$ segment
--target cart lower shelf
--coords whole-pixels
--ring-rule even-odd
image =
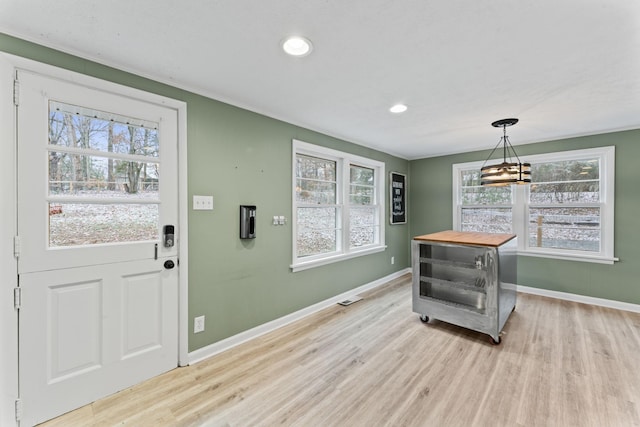
[[[490,342],[495,345],[499,345],[501,342],[501,332],[502,331],[498,332],[497,336],[495,336],[489,333],[485,333],[490,337]],[[427,323],[431,320],[441,320],[439,319],[431,318],[427,315],[421,314],[419,316],[420,319],[423,323]],[[515,304],[511,310],[511,312],[515,311]],[[476,331],[482,333],[484,332]]]

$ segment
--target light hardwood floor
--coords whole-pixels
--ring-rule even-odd
[[[437,321],[423,324],[411,310],[411,287],[409,275],[362,295],[364,300],[347,307],[335,306],[189,367],[175,370],[46,423],[46,427],[63,426],[280,426],[640,426],[640,314],[523,294],[519,294],[516,309],[505,326],[500,346],[492,345],[488,336]]]

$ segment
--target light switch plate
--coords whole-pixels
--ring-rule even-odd
[[[213,196],[208,196],[194,195],[193,198],[193,210],[213,210]]]

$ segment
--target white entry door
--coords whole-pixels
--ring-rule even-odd
[[[178,362],[178,234],[177,113],[175,109],[26,71],[18,71],[19,92],[18,121],[18,269],[21,298],[19,313],[19,379],[23,426],[39,423],[176,367]]]

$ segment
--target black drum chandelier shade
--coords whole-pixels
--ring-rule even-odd
[[[491,124],[494,127],[503,127],[503,135],[498,143],[491,152],[481,169],[481,186],[505,186],[513,184],[526,184],[531,183],[531,164],[521,162],[506,133],[506,127],[514,125],[518,122],[518,118],[509,118],[496,121]],[[502,143],[503,149],[503,163],[486,165],[488,161]],[[514,156],[517,162],[513,162]]]

